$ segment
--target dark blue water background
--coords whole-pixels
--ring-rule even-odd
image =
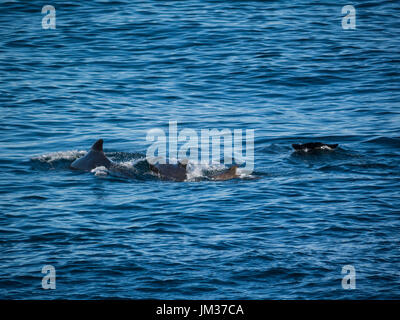
[[[362,299],[400,298],[400,198],[400,109],[400,23],[400,3],[396,1],[199,1],[1,1],[0,6],[0,298],[15,299],[96,298],[325,299]],[[178,129],[255,129],[255,179],[239,179],[222,182],[204,181],[170,182],[140,175],[129,178],[72,171],[67,166],[98,138],[104,138],[107,156],[128,166],[144,156],[149,144],[145,139],[148,130],[158,127],[166,129],[170,120],[178,121]],[[309,141],[320,141],[341,144],[337,151],[314,154],[293,154],[290,144]],[[357,9],[357,30],[343,30],[341,8],[349,3]],[[56,290],[41,289],[42,266],[52,264],[57,272]],[[41,9],[46,3],[56,7],[56,30],[43,30]],[[356,290],[343,290],[341,268],[348,263],[356,268]]]

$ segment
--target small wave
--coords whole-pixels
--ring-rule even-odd
[[[212,174],[222,170],[225,169],[225,166],[219,163],[210,164],[208,163],[196,163],[189,161],[187,167],[187,181],[196,181],[196,179],[206,178]]]
[[[55,152],[49,153],[34,157],[31,158],[32,161],[37,161],[51,163],[57,161],[63,160],[72,161],[83,156],[88,152],[84,151],[72,150],[70,151],[65,151]]]
[[[128,152],[106,152],[105,155],[115,162],[122,163],[127,163],[136,162],[144,159],[145,155],[141,153],[132,152],[134,153]]]
[[[365,141],[365,143],[371,143],[376,144],[383,145],[400,148],[400,138],[379,137],[377,138],[370,139]]]
[[[31,163],[31,167],[36,170],[45,170],[45,171],[58,169],[63,170],[69,168],[70,164],[75,160],[83,156],[87,153],[86,151],[70,150],[72,151],[67,151],[53,152],[30,158]]]
[[[142,180],[149,177],[150,170],[146,159],[142,157],[142,158],[118,162],[113,162],[113,163],[108,170],[108,172],[111,176],[126,179],[138,179]]]

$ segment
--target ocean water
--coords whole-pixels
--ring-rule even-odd
[[[40,1],[0,1],[0,299],[99,299],[103,298],[158,299],[400,299],[400,293],[400,127],[400,2],[396,1],[238,1],[195,0],[179,1]],[[254,171],[250,176],[218,182],[203,178],[181,182],[161,181],[139,167],[150,144],[146,139],[147,131],[156,128],[167,129],[170,121],[177,121],[179,129],[254,129]],[[84,154],[98,138],[103,138],[105,153],[127,170],[120,176],[97,168],[94,173],[69,170],[70,162]],[[290,144],[310,141],[340,144],[336,150],[313,153],[294,153]],[[342,7],[348,3],[356,7],[356,30],[342,29]],[[43,29],[41,9],[47,3],[56,8],[56,29]],[[42,289],[43,265],[53,265],[56,271],[56,290]],[[342,267],[351,264],[356,270],[356,289],[342,289]],[[195,167],[200,178],[204,168]]]

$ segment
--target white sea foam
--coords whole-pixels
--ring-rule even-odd
[[[226,170],[230,167],[217,162],[210,164],[208,162],[202,163],[194,163],[189,161],[187,168],[187,181],[191,181],[196,179],[197,178],[206,178],[208,177],[206,173],[209,172],[223,172],[221,171]],[[237,171],[239,178],[252,178],[253,176],[244,168],[238,168]]]
[[[50,163],[55,161],[64,160],[72,161],[83,156],[88,152],[86,151],[73,150],[69,151],[66,151],[54,152],[41,155],[36,157],[32,157],[32,160],[36,160],[38,161]]]
[[[108,175],[108,171],[109,172],[107,168],[103,166],[98,166],[100,167],[97,167],[91,170],[91,172],[95,174],[95,176],[104,176]]]
[[[146,158],[142,157],[144,158],[134,159],[115,163],[113,164],[119,168],[120,168],[128,170],[132,170],[136,171],[137,170],[135,167],[135,166],[138,162],[146,160]]]

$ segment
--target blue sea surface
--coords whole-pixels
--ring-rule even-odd
[[[168,1],[3,1],[0,9],[0,299],[380,299],[400,299],[400,1],[228,1],[206,0]],[[225,129],[255,129],[253,177],[226,181],[192,180],[181,182],[162,181],[150,175],[136,173],[129,176],[73,171],[69,167],[72,161],[84,154],[97,139],[104,138],[104,151],[112,160],[133,170],[151,144],[146,139],[147,131],[156,128],[168,130],[169,121],[178,121],[178,130]],[[295,153],[290,144],[311,142],[339,143],[335,152]],[[41,270],[45,264],[56,268],[56,290],[43,290]],[[342,29],[342,7],[349,4],[356,8],[356,30]],[[41,9],[46,3],[56,8],[56,29],[43,29]],[[342,289],[342,267],[350,264],[356,269],[356,289]]]

